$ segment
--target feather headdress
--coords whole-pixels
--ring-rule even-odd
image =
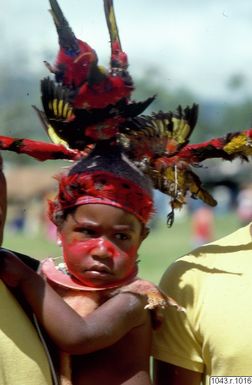
[[[77,161],[90,155],[98,145],[101,149],[103,144],[113,152],[114,144],[119,144],[124,154],[151,180],[154,187],[170,197],[172,211],[168,217],[168,224],[172,225],[175,208],[180,208],[185,204],[188,192],[194,198],[199,199],[211,206],[215,206],[217,202],[203,187],[194,169],[207,159],[220,158],[230,161],[237,157],[246,160],[252,153],[252,129],[235,133],[229,133],[223,137],[193,145],[189,144],[190,137],[197,123],[198,109],[197,104],[184,108],[179,106],[175,112],[158,112],[143,116],[143,112],[154,100],[154,96],[137,103],[130,98],[134,87],[133,82],[128,70],[128,61],[126,53],[122,51],[112,0],[104,0],[105,15],[111,42],[111,53],[110,68],[106,70],[98,65],[98,59],[95,51],[86,43],[76,38],[61,10],[56,0],[50,0],[51,11],[58,35],[60,48],[54,65],[46,64],[55,77],[54,81],[48,77],[41,81],[41,95],[43,110],[35,108],[49,137],[53,143],[38,142],[27,139],[18,139],[0,136],[0,149],[27,154],[39,160],[56,159],[63,159]]]

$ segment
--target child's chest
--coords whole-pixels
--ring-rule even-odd
[[[75,385],[105,385],[109,384],[110,385],[126,383],[138,373],[145,372],[148,379],[150,348],[151,339],[150,332],[150,326],[144,325],[132,330],[117,342],[107,348],[91,353],[80,356],[71,356],[72,378],[72,383]]]

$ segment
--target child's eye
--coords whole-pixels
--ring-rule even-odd
[[[115,239],[120,240],[126,240],[130,239],[130,238],[129,234],[123,233],[117,233],[114,235]]]
[[[95,231],[91,229],[85,228],[78,228],[77,227],[76,232],[80,233],[85,236],[88,237],[96,236],[95,235]]]

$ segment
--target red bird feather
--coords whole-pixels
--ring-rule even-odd
[[[97,56],[94,50],[85,42],[76,38],[56,0],[49,0],[51,7],[50,12],[53,18],[58,35],[58,39],[60,48],[56,58],[54,66],[50,65],[49,63],[45,62],[50,71],[54,73],[57,81],[68,87],[78,87],[84,83],[87,79],[91,64],[92,63],[97,61]]]
[[[122,98],[130,98],[132,92],[134,88],[132,79],[126,69],[128,65],[127,59],[127,55],[122,51],[114,13],[113,2],[110,0],[104,0],[105,13],[111,39],[111,65],[110,70],[106,70],[98,65],[98,59],[95,51],[85,42],[76,38],[56,0],[50,0],[51,11],[58,35],[60,48],[53,67],[49,63],[45,62],[50,71],[55,74],[56,81],[69,88],[72,94],[72,104],[74,108],[82,108],[86,109],[99,108],[103,108],[109,105],[114,104]]]
[[[0,150],[6,150],[14,152],[21,154],[25,154],[30,156],[40,161],[43,161],[53,159],[60,159],[77,161],[83,156],[87,156],[88,152],[83,153],[76,150],[69,149],[62,145],[58,145],[56,144],[22,138],[12,138],[4,136],[0,136]]]

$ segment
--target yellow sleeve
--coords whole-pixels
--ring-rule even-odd
[[[159,329],[154,332],[153,341],[152,354],[155,358],[165,362],[191,370],[200,372],[204,372],[204,365],[202,355],[202,351],[199,334],[194,325],[197,321],[198,316],[197,312],[200,307],[197,303],[197,276],[193,267],[193,263],[186,259],[180,259],[173,264],[164,274],[160,283],[160,287],[170,296],[177,301],[177,303],[185,308],[186,312],[180,312],[175,308],[170,306],[165,310],[163,323]]]

